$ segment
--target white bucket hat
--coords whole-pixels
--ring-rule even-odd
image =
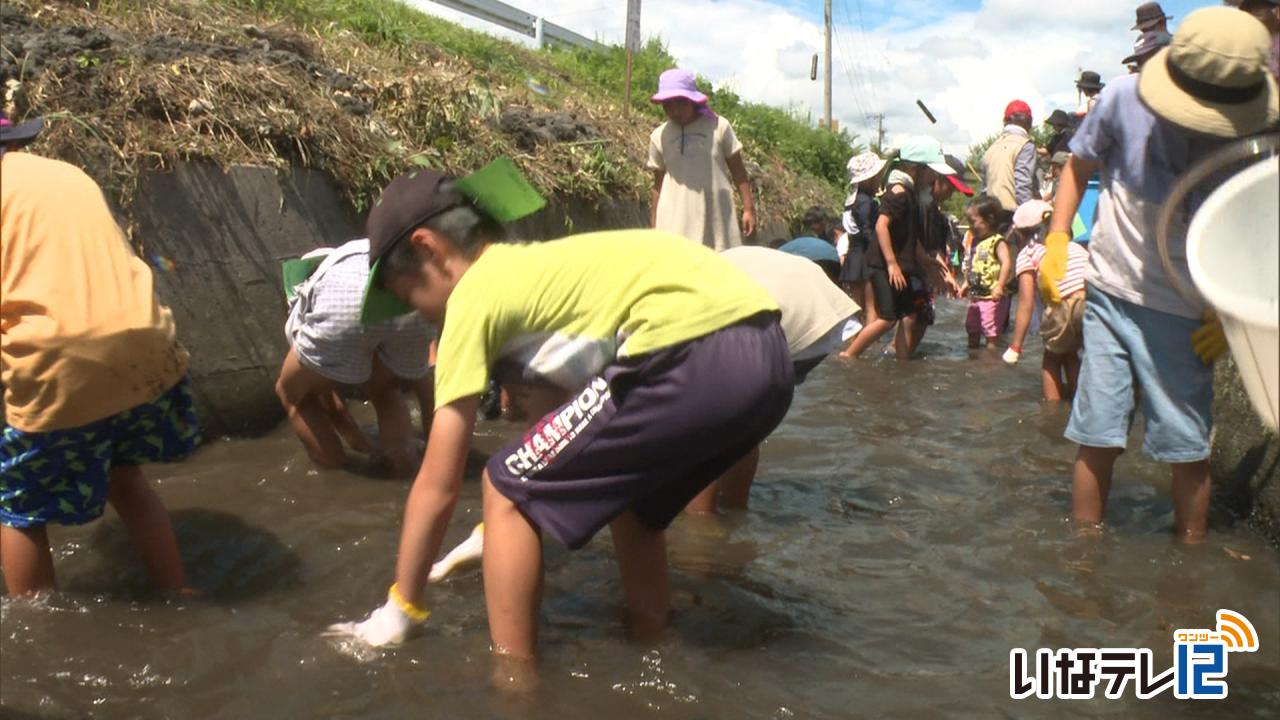
[[[1043,223],[1047,215],[1052,213],[1053,207],[1048,202],[1038,199],[1031,199],[1018,206],[1013,215],[1013,225],[1019,229],[1026,229],[1038,226]]]
[[[1252,16],[1229,7],[1211,7],[1195,11],[1186,17],[1169,46],[1161,50],[1144,65],[1139,81],[1139,96],[1155,114],[1183,128],[1219,137],[1232,138],[1255,134],[1275,125],[1280,118],[1280,94],[1267,66],[1271,43],[1265,27]]]
[[[884,168],[886,161],[872,151],[866,151],[850,158],[847,167],[850,177],[850,185],[855,186],[879,174]]]

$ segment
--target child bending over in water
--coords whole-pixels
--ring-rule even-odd
[[[436,323],[444,321],[435,376],[435,410],[426,457],[407,501],[395,575],[384,604],[363,622],[336,625],[331,631],[377,645],[397,643],[428,617],[425,585],[458,498],[478,405],[491,371],[506,386],[512,378],[576,389],[568,401],[540,419],[528,433],[494,454],[482,474],[485,593],[493,652],[525,659],[534,655],[543,580],[542,537],[546,534],[575,550],[609,526],[634,629],[644,634],[664,626],[671,608],[663,529],[710,483],[762,441],[783,418],[792,398],[793,370],[773,299],[740,271],[706,247],[660,231],[636,230],[590,234],[535,244],[500,243],[506,232],[484,207],[483,191],[428,169],[397,178],[387,188],[367,219],[376,281]]]
[[[781,324],[792,360],[797,385],[831,353],[839,350],[846,336],[846,323],[858,324],[853,318],[859,309],[826,274],[826,270],[817,262],[800,255],[763,247],[744,246],[724,251],[720,254],[768,291],[781,309]],[[746,509],[759,460],[758,444],[704,490],[686,506],[686,512],[705,515],[715,514],[724,508]],[[513,382],[508,385],[513,406],[528,417],[541,417],[566,402],[569,392],[550,385]],[[466,540],[433,566],[430,579],[436,582],[460,564],[477,559],[483,546],[483,528],[478,526]]]
[[[1007,241],[1000,232],[1004,212],[999,200],[990,195],[981,195],[971,201],[966,211],[974,241],[967,256],[965,282],[961,289],[970,299],[966,322],[970,348],[980,348],[984,337],[989,346],[993,346],[1006,324],[1010,302],[1005,289],[1013,270],[1012,258]]]
[[[97,184],[73,165],[16,151],[12,131],[25,141],[34,137],[33,123],[14,128],[0,116],[4,145],[0,152],[0,257],[0,372],[5,390],[5,426],[0,433],[0,561],[8,594],[25,595],[55,588],[55,573],[46,528],[48,524],[81,525],[101,517],[108,502],[117,511],[154,584],[166,590],[182,590],[186,581],[169,514],[139,467],[145,463],[177,461],[193,452],[200,439],[187,372],[188,354],[176,341],[172,313],[155,299],[151,270],[137,257],[117,225]]]
[[[1046,306],[1039,328],[1044,348],[1041,372],[1044,399],[1048,401],[1070,400],[1074,393],[1080,368],[1079,352],[1082,346],[1083,309],[1085,296],[1085,277],[1088,267],[1088,251],[1079,242],[1068,245],[1067,271],[1057,285],[1063,302]],[[1014,232],[1027,240],[1018,253],[1015,263],[1018,287],[1018,304],[1011,343],[1003,356],[1004,361],[1012,365],[1019,361],[1024,340],[1030,328],[1037,297],[1037,272],[1045,253],[1043,238],[1053,208],[1046,201],[1032,199],[1020,206],[1014,214]]]
[[[295,431],[314,463],[322,467],[341,468],[349,461],[342,440],[355,451],[374,454],[387,462],[392,475],[407,476],[415,473],[422,459],[421,439],[415,437],[408,407],[401,394],[405,382],[414,386],[426,424],[432,406],[429,367],[429,345],[435,333],[428,322],[405,305],[398,308],[403,313],[371,324],[361,315],[369,273],[368,240],[360,238],[328,251],[317,268],[296,289],[285,329],[291,347],[284,360],[276,386],[278,396]],[[362,386],[375,408],[378,424],[378,444],[376,448],[349,415],[338,393],[340,386]]]
[[[857,329],[857,321],[852,319],[860,309],[833,281],[822,264],[804,256],[767,248],[745,246],[724,251],[722,255],[768,292],[781,310],[781,325],[787,340],[797,386],[830,354],[839,351],[846,338],[846,326],[851,320]],[[721,507],[746,509],[759,460],[758,444],[727,472],[690,503],[687,510],[696,513],[716,513]]]

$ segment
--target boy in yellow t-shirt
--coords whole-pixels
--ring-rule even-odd
[[[330,630],[377,645],[396,643],[427,616],[423,591],[458,496],[479,401],[491,372],[500,381],[574,390],[571,399],[536,422],[527,434],[492,455],[483,474],[485,593],[494,652],[526,659],[534,654],[542,577],[542,533],[578,549],[604,526],[610,526],[628,607],[640,633],[663,626],[671,607],[663,530],[692,498],[769,434],[783,417],[791,401],[793,372],[776,305],[763,289],[711,250],[657,230],[637,230],[589,234],[536,244],[500,243],[505,231],[455,180],[434,171],[420,171],[393,180],[369,215],[368,230],[375,280],[442,327],[435,377],[435,411],[426,458],[408,497],[396,571],[386,604],[362,622],[338,624]]]
[[[108,501],[117,510],[155,583],[165,589],[181,589],[186,581],[168,513],[140,470],[141,463],[174,461],[191,453],[200,439],[189,382],[185,378],[188,356],[176,340],[171,312],[156,301],[150,270],[133,252],[115,222],[97,185],[84,172],[66,163],[15,151],[15,126],[0,120],[0,372],[5,390],[5,424],[0,434],[0,561],[8,594],[21,595],[54,588],[54,571],[46,524],[84,524],[101,516]]]

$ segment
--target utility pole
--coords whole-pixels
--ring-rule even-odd
[[[825,27],[824,44],[825,48],[824,57],[824,118],[825,126],[829,131],[832,127],[832,0],[824,0],[824,23]]]
[[[877,119],[878,135],[877,147],[882,153],[884,148],[884,114],[870,114],[867,119]]]
[[[624,118],[629,118],[631,103],[633,63],[633,54],[640,50],[640,22],[641,0],[628,0],[627,7],[625,39],[624,40],[626,52],[625,85]]]

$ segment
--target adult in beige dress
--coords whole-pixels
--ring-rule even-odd
[[[671,68],[660,76],[658,91],[650,100],[662,104],[668,120],[651,133],[647,166],[654,174],[650,226],[685,237],[718,251],[742,245],[744,236],[754,235],[755,213],[753,194],[741,155],[742,147],[728,121],[707,109],[707,96],[697,90],[692,71]],[[735,185],[742,197],[742,224],[740,229],[735,213],[733,193]]]

